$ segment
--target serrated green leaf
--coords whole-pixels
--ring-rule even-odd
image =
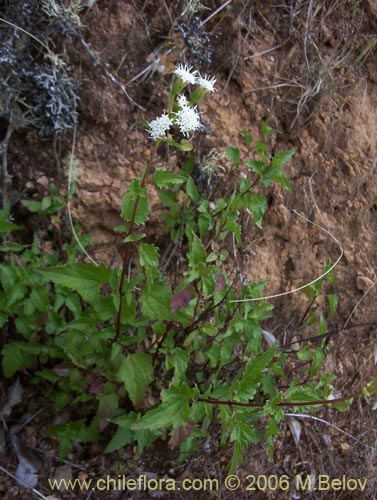
[[[257,141],[255,147],[259,154],[262,158],[264,160],[267,158],[268,154],[269,151],[267,146],[264,142],[260,141]]]
[[[277,131],[270,126],[269,126],[267,122],[264,122],[261,127],[261,134],[265,137],[269,137],[272,133],[277,132]]]
[[[190,246],[189,259],[193,266],[200,264],[198,263],[203,263],[206,261],[207,255],[205,248],[200,239],[194,234],[193,235],[192,240]]]
[[[132,235],[127,236],[123,241],[125,242],[123,243],[129,243],[138,241],[142,239],[146,236],[143,232],[142,234],[138,234]],[[121,226],[124,228],[125,228],[125,226]]]
[[[20,342],[12,342],[5,345],[2,351],[2,362],[3,370],[5,377],[11,377],[20,369],[28,366],[33,362],[34,356],[33,349],[27,349],[28,344]],[[41,346],[37,345],[33,345],[37,349],[34,349],[35,355],[39,353]],[[33,347],[31,344],[30,347]]]
[[[21,351],[13,344],[6,344],[2,352],[2,365],[4,376],[9,378],[13,376],[18,370],[31,363],[33,359],[33,357]]]
[[[151,287],[144,287],[141,294],[140,299],[142,306],[142,311],[145,316],[150,319],[171,320],[174,318],[170,308],[171,298],[172,298],[170,288],[163,282],[154,282]]]
[[[230,474],[234,474],[239,466],[242,464],[243,458],[243,453],[242,448],[239,442],[235,440],[234,444],[232,456],[229,468],[229,472]]]
[[[248,208],[252,214],[253,220],[256,225],[261,228],[262,226],[263,217],[268,206],[267,201],[265,196],[255,193],[253,194],[249,194],[245,195],[247,198],[247,203]]]
[[[200,198],[197,188],[193,179],[191,178],[193,177],[189,177],[187,180],[186,185],[186,191],[188,195],[194,203],[197,203],[198,202]]]
[[[143,244],[138,246],[138,250],[140,261],[141,266],[149,268],[157,268],[158,264],[158,260],[159,254],[158,252],[159,248],[152,244]]]
[[[258,174],[261,177],[263,177],[267,168],[267,166],[265,162],[260,160],[247,160],[246,159],[245,164],[251,168],[251,170]]]
[[[141,402],[144,396],[145,392],[153,377],[153,369],[151,356],[143,353],[134,353],[123,359],[117,374],[118,379],[123,382],[131,400],[134,406],[138,406]]]
[[[252,144],[253,140],[253,136],[251,135],[250,131],[246,130],[242,130],[244,131],[241,131],[241,135],[245,142],[248,147]]]
[[[316,349],[313,353],[313,359],[311,368],[310,372],[312,376],[316,376],[320,367],[321,367],[326,358],[325,354],[322,349]]]
[[[0,219],[0,234],[5,234],[12,231],[20,230],[24,229],[23,227],[16,224],[12,223],[8,221],[1,221]]]
[[[164,402],[157,407],[147,412],[133,427],[135,430],[147,429],[151,431],[167,427],[177,428],[188,423],[189,415],[189,398],[193,396],[195,391],[189,389],[185,387],[179,388],[173,387],[163,391],[163,396]]]
[[[234,425],[230,437],[230,442],[238,441],[242,448],[246,448],[252,443],[258,441],[258,436],[254,427],[249,423],[241,421],[241,422],[235,420]]]
[[[119,404],[118,399],[118,395],[114,393],[109,394],[105,394],[100,396],[99,400],[99,404],[97,412],[97,416],[102,419],[108,419],[114,416]]]
[[[134,433],[130,429],[124,428],[119,426],[112,438],[106,447],[103,453],[111,453],[120,449],[121,448],[130,444],[134,441]]]
[[[272,420],[268,421],[265,427],[265,436],[267,445],[269,452],[270,457],[274,456],[273,455],[274,449],[273,442],[274,444],[274,437],[278,435],[280,433],[280,429],[274,419],[270,419]]]
[[[156,170],[153,176],[152,181],[157,187],[162,188],[167,188],[171,186],[182,184],[186,181],[186,177],[169,171],[163,170]]]
[[[273,167],[275,167],[282,168],[282,167],[289,159],[293,157],[296,151],[297,150],[288,150],[286,151],[280,152],[275,154],[272,158],[271,163]]]
[[[272,360],[277,350],[277,344],[275,344],[260,356],[249,361],[243,372],[241,379],[234,382],[231,387],[235,392],[238,401],[248,401],[252,399],[256,393],[259,385],[263,378],[263,372]]]
[[[174,367],[174,374],[173,383],[178,384],[182,382],[185,378],[185,371],[186,371],[189,359],[187,352],[182,349],[176,348],[173,355],[166,358],[166,369],[169,370]]]
[[[101,285],[105,284],[109,279],[111,274],[111,270],[106,268],[103,264],[96,266],[92,264],[76,263],[61,266],[57,266],[39,270],[40,273],[47,279],[58,285],[62,285],[77,291],[83,298],[86,302],[93,303],[98,299]]]
[[[122,199],[121,212],[122,217],[125,221],[130,222],[133,220],[136,225],[139,225],[145,223],[149,216],[150,210],[146,189],[141,187],[140,180],[134,179]]]
[[[239,166],[240,162],[240,150],[236,147],[227,147],[225,151],[228,158],[234,166]]]

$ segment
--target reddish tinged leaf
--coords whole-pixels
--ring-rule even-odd
[[[174,313],[181,309],[182,308],[189,305],[190,301],[195,297],[195,292],[194,288],[190,285],[173,295],[172,299],[171,300],[171,312]]]
[[[70,374],[73,366],[66,363],[61,363],[54,366],[53,371],[60,377],[64,378],[68,378]]]
[[[90,394],[97,395],[102,393],[104,389],[104,384],[103,380],[99,377],[96,377],[94,374],[90,373],[86,376],[86,381],[88,385],[88,390]]]
[[[224,289],[226,285],[226,281],[225,276],[221,273],[217,273],[216,276],[216,284],[215,291],[220,291]]]
[[[194,426],[192,423],[188,423],[187,425],[181,426],[175,429],[169,442],[169,447],[172,449],[178,448],[182,442],[184,442],[191,434],[193,430]]]

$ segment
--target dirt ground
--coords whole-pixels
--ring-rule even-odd
[[[100,0],[81,13],[81,40],[74,40],[65,46],[74,75],[81,80],[78,128],[74,154],[78,162],[77,175],[78,191],[73,203],[73,215],[82,232],[92,234],[90,252],[99,262],[118,263],[121,258],[121,241],[112,230],[120,223],[119,208],[122,195],[130,180],[141,173],[150,144],[141,119],[151,120],[165,108],[173,66],[182,61],[216,77],[218,92],[207,97],[200,110],[209,132],[195,138],[195,149],[201,162],[211,150],[240,145],[239,132],[248,128],[256,138],[263,120],[282,132],[274,137],[274,150],[297,149],[285,172],[292,184],[291,194],[276,186],[267,191],[269,203],[262,230],[243,225],[246,244],[237,257],[244,275],[253,281],[268,280],[267,294],[285,293],[319,276],[329,261],[333,263],[343,254],[333,273],[337,279],[331,290],[340,296],[339,312],[331,324],[331,350],[326,367],[338,376],[337,389],[350,392],[363,386],[375,376],[374,354],[377,343],[377,134],[377,62],[376,57],[377,3],[373,0],[252,2],[245,0],[229,2],[210,0],[196,15],[207,37],[194,27],[195,15],[182,14],[186,1]],[[355,499],[361,494],[348,488],[310,491],[247,491],[248,475],[287,476],[328,474],[332,478],[368,478],[363,498],[377,498],[377,431],[373,397],[356,400],[344,414],[326,407],[315,416],[325,421],[301,418],[302,436],[297,447],[288,424],[283,430],[271,462],[262,444],[249,449],[239,474],[243,487],[238,491],[162,493],[153,491],[132,493],[54,492],[57,499],[185,498],[322,499]],[[130,447],[123,456],[103,456],[99,444],[72,456],[73,476],[98,477],[120,474],[148,474],[182,481],[186,478],[216,478],[223,482],[230,451],[219,447],[215,430],[198,454],[180,465],[175,454],[161,443],[148,449],[138,460]],[[15,177],[13,187],[25,197],[40,199],[52,178],[63,190],[66,182],[65,169],[72,142],[72,133],[56,140],[40,138],[34,129],[14,135],[9,150],[9,165]],[[276,313],[264,326],[285,342],[292,341],[307,303],[300,292],[272,299]],[[37,499],[36,493],[23,491],[10,477],[0,473],[0,492],[6,499]],[[53,451],[45,462],[38,489],[45,496],[52,495],[46,481],[56,464]],[[37,448],[40,442],[36,432],[44,417],[38,417],[28,431]],[[164,241],[158,228],[151,227],[151,238],[164,250]],[[0,461],[4,468],[12,468],[12,457]],[[164,150],[157,159],[162,164],[167,161],[168,153]],[[297,213],[316,223],[315,227]],[[184,36],[189,26],[192,34]]]

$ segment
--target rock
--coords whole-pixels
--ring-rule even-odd
[[[358,275],[356,281],[356,285],[358,290],[364,292],[362,293],[366,293],[373,285],[373,280],[366,276]]]

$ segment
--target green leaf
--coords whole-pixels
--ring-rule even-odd
[[[267,122],[264,122],[261,127],[261,133],[264,137],[268,137],[274,133],[275,132],[277,132],[278,131],[269,126]]]
[[[267,157],[269,152],[267,145],[263,142],[261,141],[257,141],[255,147],[259,154],[262,158],[264,160],[266,160]]]
[[[327,333],[327,325],[326,320],[322,312],[320,314],[319,320],[319,324],[318,333],[321,335],[323,335]]]
[[[260,356],[249,361],[243,372],[241,379],[234,381],[231,387],[235,392],[237,400],[242,401],[249,401],[254,397],[261,382],[263,378],[263,373],[267,366],[272,361],[277,349],[277,344],[275,344]]]
[[[241,131],[241,135],[245,142],[249,148],[253,141],[253,137],[250,132],[251,131],[246,130],[242,130],[244,131]]]
[[[133,179],[133,180],[122,200],[121,212],[122,218],[126,221],[130,222],[133,220],[135,224],[139,225],[145,223],[149,216],[150,210],[146,189],[141,187],[141,182],[137,179]]]
[[[192,178],[192,177],[187,178],[186,189],[188,195],[194,203],[197,203],[198,202],[200,198],[197,188],[193,179]]]
[[[256,193],[254,194],[246,195],[247,197],[248,207],[252,214],[253,220],[256,225],[260,228],[262,227],[262,222],[264,214],[268,206],[265,196]]]
[[[138,423],[133,427],[136,429],[141,429],[154,430],[172,426],[177,427],[188,422],[188,401],[177,401],[172,403],[161,403],[158,407],[147,412],[145,416],[140,419]]]
[[[167,188],[170,186],[178,185],[183,183],[186,181],[186,177],[175,173],[164,170],[156,170],[153,176],[152,181],[154,184],[160,188]]]
[[[195,389],[191,389],[186,386],[178,387],[173,386],[163,392],[163,402],[157,407],[147,412],[132,428],[139,430],[142,429],[147,429],[151,431],[167,427],[177,428],[187,423],[189,419],[189,398],[193,398],[196,393]]]
[[[84,419],[76,421],[70,422],[66,424],[59,424],[48,428],[42,433],[45,435],[58,437],[60,446],[59,455],[60,459],[63,460],[72,447],[74,442],[85,443],[98,441],[101,437],[98,431],[98,419],[93,419],[93,422],[88,426],[86,426],[86,421]]]
[[[138,246],[138,250],[140,261],[141,266],[148,268],[157,268],[158,264],[158,259],[159,255],[158,252],[159,248],[154,245],[150,244],[143,244]]]
[[[271,163],[273,167],[276,167],[281,168],[289,159],[293,157],[296,151],[297,150],[288,150],[278,153],[276,153],[273,157]]]
[[[130,444],[134,441],[134,433],[130,429],[124,428],[119,426],[114,435],[106,447],[103,453],[111,453],[120,449],[121,448]]]
[[[24,229],[23,227],[16,224],[12,223],[8,221],[1,221],[0,219],[0,234],[5,234],[12,231]]]
[[[234,147],[227,147],[225,151],[228,158],[234,166],[239,166],[240,162],[240,151],[238,148]]]
[[[33,361],[34,357],[30,352],[25,352],[22,348],[22,343],[18,342],[13,342],[5,345],[2,352],[2,365],[5,378],[6,377],[12,377],[19,369],[29,366]]]
[[[115,413],[118,408],[118,395],[114,393],[106,394],[102,395],[99,399],[99,404],[97,412],[97,416],[101,419],[108,419],[114,416]]]
[[[178,384],[184,381],[185,377],[185,372],[187,368],[189,359],[187,352],[182,349],[178,348],[174,350],[174,354],[166,358],[166,369],[169,370],[174,367],[174,376],[173,383]]]
[[[146,236],[144,233],[140,233],[142,234],[136,234],[127,236],[123,241],[125,243],[130,243],[138,241],[142,239]],[[122,226],[123,230],[127,226]],[[116,229],[117,228],[113,229],[116,230]]]
[[[229,474],[233,474],[242,463],[243,459],[243,453],[242,448],[239,442],[235,440],[234,444],[232,456],[229,468]]]
[[[129,355],[123,359],[117,375],[119,380],[124,383],[126,389],[134,406],[138,406],[141,402],[144,396],[145,392],[153,377],[153,369],[151,356],[143,353],[136,353]]]
[[[328,294],[327,296],[327,300],[329,304],[329,319],[331,319],[335,314],[338,308],[339,302],[339,296],[336,294]]]
[[[251,170],[258,174],[262,179],[264,175],[267,168],[267,166],[265,162],[260,160],[247,160],[246,159],[245,164],[251,168]]]
[[[267,445],[269,452],[270,457],[272,458],[274,450],[273,441],[274,443],[274,437],[280,433],[280,429],[275,420],[273,419],[272,419],[266,424],[265,429],[265,436]]]
[[[21,204],[29,210],[30,212],[35,213],[40,212],[42,203],[38,201],[30,200],[21,200]]]
[[[200,263],[204,263],[206,261],[207,255],[205,248],[200,239],[194,234],[190,245],[190,249],[189,258],[192,265],[196,265]]]
[[[40,269],[39,272],[47,279],[58,285],[62,285],[77,291],[83,298],[86,302],[93,303],[99,298],[100,287],[108,281],[111,274],[111,270],[106,268],[103,264],[96,266],[92,264],[76,263],[75,263],[62,266],[51,267],[46,269]]]
[[[236,420],[230,436],[230,442],[238,441],[243,449],[245,449],[252,443],[256,443],[259,439],[259,435],[256,431],[254,426],[247,422],[242,421],[240,422]]]
[[[186,139],[182,139],[179,145],[180,150],[184,152],[188,152],[193,150],[193,146],[191,142]]]
[[[168,286],[162,281],[157,281],[150,287],[144,287],[141,294],[140,299],[142,306],[142,312],[148,319],[172,320],[174,317],[170,310],[171,292]]]

